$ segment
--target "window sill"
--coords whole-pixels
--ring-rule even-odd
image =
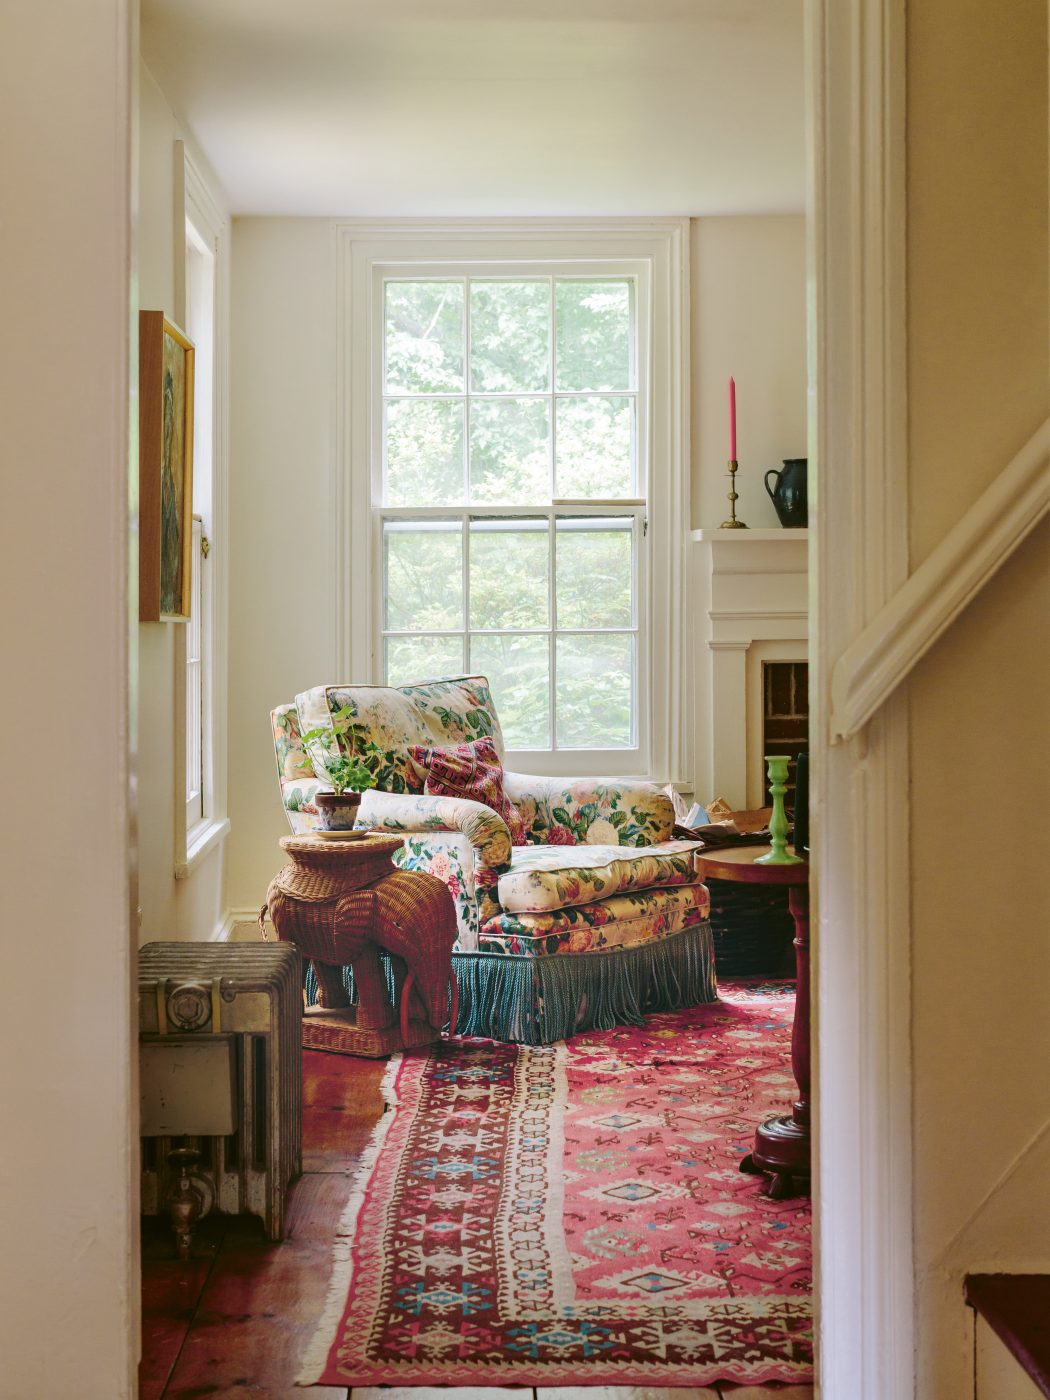
[[[213,818],[197,824],[187,835],[185,860],[176,862],[174,876],[177,881],[187,879],[208,854],[225,839],[230,830],[230,821],[226,818]]]

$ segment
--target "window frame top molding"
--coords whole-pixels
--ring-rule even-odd
[[[649,576],[646,656],[640,672],[649,676],[648,771],[637,776],[688,784],[690,727],[688,642],[685,621],[687,536],[689,525],[689,222],[688,218],[532,219],[494,220],[349,220],[336,222],[337,324],[337,449],[332,498],[332,556],[336,562],[334,654],[340,678],[361,682],[379,679],[372,634],[377,605],[375,543],[371,527],[374,376],[374,286],[377,273],[404,275],[423,265],[429,270],[493,264],[494,276],[507,264],[646,263],[650,293],[647,327],[653,388],[644,455],[649,464]]]

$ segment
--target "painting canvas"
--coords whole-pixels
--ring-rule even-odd
[[[140,316],[140,537],[140,621],[187,620],[190,612],[190,553],[192,534],[193,349],[187,337],[159,311],[141,311]]]

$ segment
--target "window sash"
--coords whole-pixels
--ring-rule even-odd
[[[411,266],[383,274],[375,284],[377,343],[373,348],[379,387],[379,410],[375,415],[374,451],[378,451],[378,483],[373,479],[373,503],[388,509],[387,421],[389,404],[419,401],[462,404],[462,497],[448,505],[482,504],[471,500],[471,404],[525,401],[549,404],[547,453],[550,490],[548,500],[557,500],[559,404],[588,398],[621,399],[631,404],[631,489],[625,500],[644,490],[645,461],[642,446],[648,440],[640,410],[643,398],[645,360],[641,350],[641,315],[648,305],[644,278],[635,265],[628,270],[555,271],[544,274],[511,272],[454,275],[429,269],[417,272]],[[472,386],[470,294],[472,284],[517,283],[545,284],[548,293],[549,321],[548,387],[542,390],[476,391]],[[388,349],[386,325],[386,294],[389,283],[432,282],[457,285],[462,288],[463,389],[421,392],[388,387]],[[570,282],[594,284],[602,281],[627,285],[629,297],[629,367],[626,387],[611,389],[558,389],[557,285]]]
[[[202,548],[203,524],[201,516],[196,513],[193,517],[191,552],[191,601],[190,616],[185,627],[186,647],[185,718],[186,728],[185,759],[187,831],[205,818],[204,789],[204,663],[203,653],[204,561]]]
[[[470,669],[471,636],[548,636],[548,747],[508,750],[512,765],[518,753],[529,769],[556,772],[568,763],[576,769],[644,772],[648,766],[650,668],[647,643],[648,589],[645,483],[648,479],[649,285],[645,266],[590,260],[579,264],[548,268],[538,276],[534,264],[467,269],[407,264],[376,270],[373,279],[372,398],[372,555],[373,561],[372,674],[385,678],[387,639],[398,636],[459,637],[463,667]],[[470,286],[473,281],[543,281],[548,286],[550,351],[548,388],[544,391],[495,393],[473,391],[469,339]],[[469,613],[470,521],[544,519],[549,533],[548,626],[544,628],[471,629]],[[455,282],[463,287],[463,388],[460,392],[416,393],[387,388],[386,286],[391,282],[429,281]],[[603,629],[557,627],[554,573],[558,518],[632,518],[632,613],[631,627]],[[458,521],[462,539],[463,607],[462,628],[421,632],[386,628],[385,526],[386,522]],[[601,634],[631,636],[633,656],[631,693],[632,731],[629,744],[585,749],[559,745],[556,714],[559,636]],[[548,461],[551,498],[516,506],[470,502],[469,412],[473,401],[527,400],[550,403]],[[463,501],[431,507],[395,506],[386,503],[386,404],[416,399],[463,403]],[[556,284],[562,280],[627,282],[630,298],[630,371],[626,390],[557,390]],[[557,453],[557,403],[588,396],[624,398],[632,402],[632,494],[625,497],[564,499],[555,497]]]
[[[194,468],[193,480],[194,510],[191,552],[191,613],[185,629],[185,684],[184,688],[185,738],[183,762],[186,802],[184,842],[188,842],[213,818],[215,773],[213,724],[214,644],[208,564],[203,543],[214,515],[215,431],[217,405],[218,253],[216,237],[187,211],[185,222],[185,318],[188,332],[196,347],[195,363]]]
[[[374,511],[373,557],[377,568],[373,623],[375,675],[384,678],[387,641],[393,638],[457,638],[464,673],[474,673],[470,650],[472,637],[528,636],[548,638],[548,745],[507,749],[510,766],[520,761],[528,771],[561,772],[570,753],[573,769],[622,771],[625,764],[635,773],[645,772],[651,672],[644,628],[648,599],[647,510],[645,502],[634,498],[630,503],[618,500],[574,502],[569,506],[378,508]],[[589,636],[630,636],[633,649],[632,700],[632,733],[629,743],[581,747],[559,743],[557,728],[558,638]],[[485,521],[512,522],[517,521],[542,521],[548,546],[546,626],[475,627],[470,622],[470,525]],[[631,521],[632,614],[630,624],[605,627],[559,626],[557,608],[556,554],[559,523],[579,519]],[[387,523],[422,524],[428,522],[456,525],[461,542],[462,598],[460,627],[414,629],[386,626],[386,528]]]

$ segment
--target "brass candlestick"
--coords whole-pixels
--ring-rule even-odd
[[[731,514],[730,519],[723,521],[720,528],[739,529],[748,527],[745,522],[738,520],[736,516],[736,502],[738,498],[738,494],[735,489],[735,476],[739,466],[735,459],[730,459],[728,463],[728,469],[730,477],[730,490],[727,495],[731,505]]]

